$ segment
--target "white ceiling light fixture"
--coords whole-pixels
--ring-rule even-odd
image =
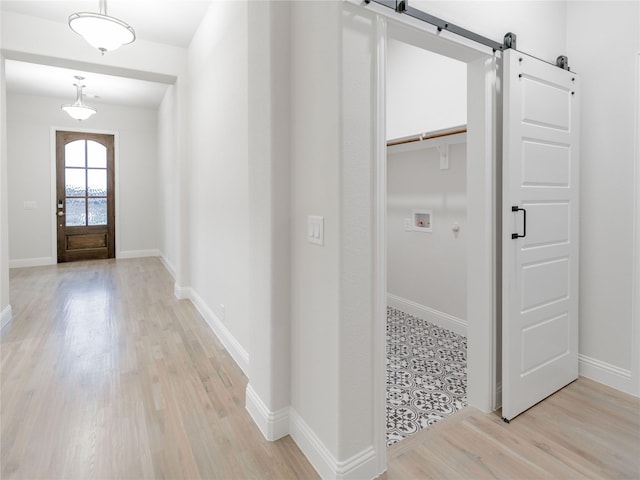
[[[74,85],[77,89],[77,96],[76,101],[72,104],[66,104],[61,106],[62,109],[73,118],[80,121],[87,119],[97,112],[96,108],[84,104],[82,89],[86,86],[81,83],[84,77],[78,76],[73,77],[78,81]]]
[[[105,52],[115,50],[123,45],[132,43],[136,38],[134,29],[126,23],[116,18],[107,15],[107,9],[106,0],[99,0],[99,13],[87,12],[72,13],[69,17],[68,22],[71,29],[83,37],[91,45],[100,51],[103,56]]]

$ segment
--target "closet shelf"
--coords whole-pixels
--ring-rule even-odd
[[[468,132],[467,131],[466,125],[464,126],[460,126],[449,129],[428,132],[412,136],[395,139],[387,141],[387,147],[421,141],[453,135],[464,133]]]

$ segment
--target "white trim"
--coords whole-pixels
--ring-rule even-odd
[[[119,174],[120,149],[119,140],[119,131],[111,130],[76,128],[61,126],[50,126],[50,173],[51,207],[54,211],[51,216],[51,256],[57,260],[57,228],[56,223],[58,217],[54,216],[57,200],[57,186],[56,131],[63,131],[110,135],[114,135],[114,157],[115,209],[115,239],[116,247],[115,254],[116,258],[122,258],[119,251],[120,245],[120,219],[119,187],[120,183]]]
[[[54,265],[57,263],[57,259],[54,257],[42,257],[38,258],[34,258],[18,259],[9,260],[9,268],[15,268],[32,267],[41,266]]]
[[[176,295],[177,298],[189,298],[203,317],[205,321],[215,334],[228,352],[245,374],[248,375],[249,356],[247,352],[229,331],[212,310],[193,288],[188,287],[180,293],[189,293],[188,297],[181,297]]]
[[[640,80],[640,53],[637,54],[636,61],[636,101],[635,124],[635,161],[634,190],[633,220],[634,226],[633,233],[634,237],[632,259],[633,270],[632,285],[632,320],[631,349],[631,373],[632,393],[637,396],[640,396],[640,190]]]
[[[579,366],[579,374],[600,383],[629,394],[635,395],[632,388],[632,371],[620,368],[582,354],[578,354]]]
[[[12,309],[11,305],[9,305],[1,312],[0,317],[0,330],[4,328],[6,326],[11,323],[12,319]]]
[[[501,381],[497,383],[496,388],[496,393],[495,406],[496,410],[502,407],[502,381]]]
[[[377,459],[377,475],[382,474],[387,468],[386,435],[386,371],[387,275],[387,162],[386,129],[386,67],[387,45],[387,20],[383,17],[377,16],[375,26],[376,55],[375,59],[376,67],[375,126],[376,130],[375,147],[376,162],[375,169],[376,194],[375,203],[375,262],[374,269],[375,279],[374,316],[373,335],[374,339],[373,352],[374,357],[373,374],[373,430]]]
[[[336,479],[341,480],[374,478],[379,475],[377,468],[378,461],[376,452],[373,446],[368,447],[344,461],[338,462],[332,454],[313,431],[293,408],[290,408],[290,434],[302,452],[323,479]]]
[[[177,299],[181,300],[186,299],[190,299],[193,293],[191,287],[187,287],[179,285],[176,281],[174,284],[174,295]]]
[[[116,253],[116,258],[121,259],[135,258],[152,257],[159,257],[161,252],[157,249],[149,249],[147,250],[134,250],[120,251]]]
[[[389,22],[390,27],[397,25],[407,28],[409,28],[421,36],[436,38],[441,38],[459,52],[461,52],[461,47],[467,47],[467,53],[470,57],[472,51],[473,53],[491,55],[492,49],[466,38],[445,30],[441,31],[435,26],[414,18],[404,15],[400,15],[393,9],[372,2],[364,6],[368,10],[374,12],[380,17],[386,18]],[[344,0],[362,8],[363,4],[362,0]],[[433,52],[446,56],[454,57],[441,49],[440,49]]]
[[[499,219],[496,214],[499,203],[498,194],[500,190],[497,173],[497,149],[496,136],[500,134],[500,128],[496,123],[498,115],[496,105],[497,98],[496,57],[485,57],[467,64],[468,131],[467,136],[467,157],[475,160],[466,162],[467,180],[467,231],[472,241],[467,242],[467,305],[466,312],[468,325],[467,364],[468,383],[467,388],[468,404],[488,413],[496,409],[497,337],[498,293],[497,278],[499,274],[498,266],[501,256],[498,252],[498,238],[497,232]]]
[[[387,301],[388,305],[434,324],[440,327],[466,337],[467,335],[468,325],[466,321],[452,315],[431,308],[393,294],[387,293]]]
[[[377,455],[375,449],[371,446],[370,446],[352,456],[346,460],[338,462],[337,461],[335,478],[340,480],[352,479],[375,478],[381,473],[377,471]]]
[[[159,255],[160,261],[171,276],[174,281],[175,281],[176,277],[176,272],[175,268],[171,262],[166,258],[164,254],[160,252]]]
[[[277,440],[289,434],[289,417],[290,407],[286,407],[274,412],[270,411],[266,405],[252,387],[249,383],[246,389],[246,398],[245,407],[262,433],[266,440],[271,441]]]

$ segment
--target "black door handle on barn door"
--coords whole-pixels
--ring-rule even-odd
[[[511,208],[512,212],[516,212],[521,211],[523,212],[523,233],[524,234],[520,235],[517,233],[512,233],[511,238],[513,239],[522,238],[526,237],[526,209],[518,207],[519,206],[512,206]]]

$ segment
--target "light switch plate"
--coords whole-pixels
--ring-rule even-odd
[[[317,244],[322,246],[324,243],[324,220],[322,216],[315,216],[309,215],[308,219],[307,238],[309,243]]]

